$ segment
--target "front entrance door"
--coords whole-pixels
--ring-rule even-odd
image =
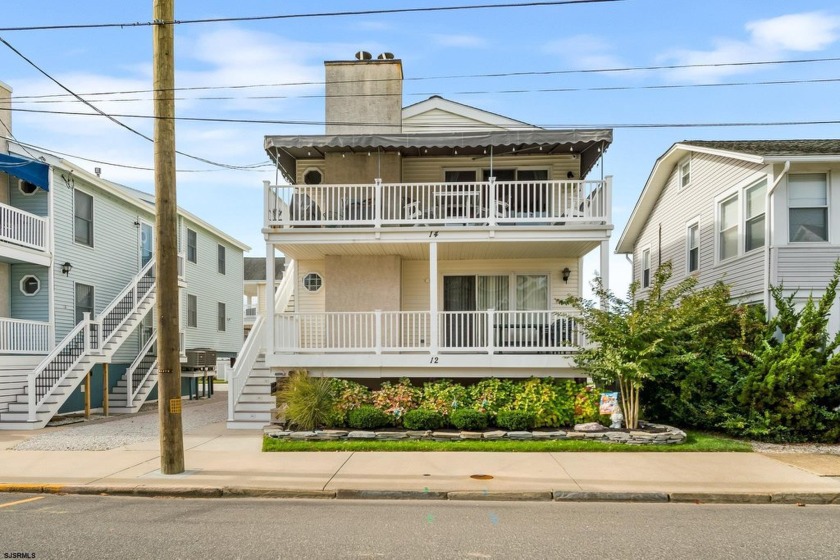
[[[139,254],[140,252],[140,268],[144,267],[149,262],[153,256],[154,250],[154,229],[152,225],[145,222],[141,222],[140,227]]]

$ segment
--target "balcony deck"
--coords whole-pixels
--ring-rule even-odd
[[[49,266],[49,250],[48,219],[0,202],[0,252],[4,256],[17,261],[30,262],[45,266]]]
[[[48,322],[22,320],[7,318],[0,318],[0,354],[48,354],[51,348],[50,332],[50,326]]]

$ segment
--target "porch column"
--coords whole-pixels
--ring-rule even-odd
[[[275,343],[275,267],[274,248],[272,243],[266,243],[266,291],[264,317],[266,332],[265,348],[266,350],[266,362],[268,362],[268,356],[273,355]]]
[[[430,352],[435,356],[438,352],[439,342],[438,325],[439,327],[438,314],[438,302],[437,298],[438,290],[438,269],[437,242],[431,242],[429,246],[429,280],[430,322]]]
[[[600,275],[603,287],[609,290],[609,240],[603,240],[600,244]],[[601,308],[605,307],[606,302],[601,302]]]

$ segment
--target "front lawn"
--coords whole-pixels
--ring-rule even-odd
[[[499,440],[481,441],[471,440],[444,442],[419,440],[403,441],[375,441],[371,440],[335,441],[299,441],[281,440],[268,437],[264,438],[263,451],[271,452],[334,451],[453,451],[514,452],[752,452],[750,444],[716,435],[699,432],[688,432],[685,443],[673,445],[631,445],[580,440],[513,441]]]

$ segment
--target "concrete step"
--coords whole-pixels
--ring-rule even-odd
[[[246,385],[243,389],[241,394],[242,396],[249,395],[271,395],[271,388],[270,384],[265,384],[263,385]]]
[[[264,412],[268,411],[270,413],[271,409],[275,408],[275,403],[257,403],[243,402],[241,401],[235,405],[235,412]]]
[[[234,421],[257,422],[263,422],[264,425],[270,423],[271,419],[271,413],[267,411],[268,412],[255,412],[251,411],[247,412],[240,412],[234,411]]]
[[[21,423],[30,424],[28,417],[28,412],[14,412],[10,411],[0,414],[0,427],[6,428],[6,423]],[[53,415],[53,414],[47,411],[40,410],[36,414],[36,418],[45,425]]]
[[[240,397],[239,403],[245,402],[254,403],[276,403],[276,399],[273,395],[269,394],[259,394],[243,393]]]

